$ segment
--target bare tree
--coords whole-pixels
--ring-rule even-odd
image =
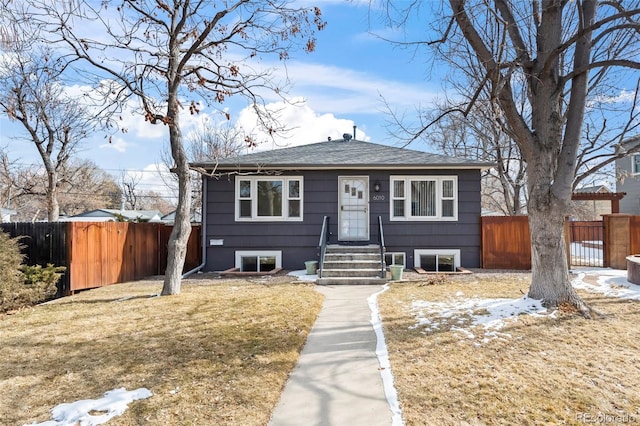
[[[81,142],[93,127],[93,118],[79,101],[66,93],[62,81],[62,75],[65,65],[61,59],[54,57],[50,50],[27,50],[19,49],[3,56],[0,62],[0,111],[10,119],[21,123],[27,135],[24,139],[34,144],[38,152],[47,175],[46,193],[48,221],[53,222],[58,220],[60,211],[58,197],[59,174],[76,152]]]
[[[119,208],[121,201],[121,191],[117,184],[111,176],[90,161],[84,160],[73,160],[59,171],[58,198],[61,214],[68,215],[73,215],[100,208]],[[16,221],[34,221],[46,218],[47,205],[46,196],[47,174],[42,166],[22,165],[17,161],[11,161],[4,151],[0,148],[0,205],[17,210]]]
[[[526,195],[526,163],[523,159],[516,144],[501,127],[500,122],[495,116],[495,112],[488,102],[484,102],[465,116],[461,115],[445,115],[432,126],[431,131],[424,137],[428,143],[447,155],[476,159],[493,163],[495,167],[488,170],[483,174],[482,196],[483,208],[506,215],[517,215],[525,213]],[[451,106],[440,106],[438,115],[448,110]]]
[[[148,191],[144,191],[139,197],[139,205],[141,210],[157,210],[164,215],[169,213],[175,210],[175,205],[164,195],[155,191],[152,190]]]
[[[127,209],[135,210],[139,208],[138,201],[141,194],[138,188],[143,175],[132,172],[121,172],[120,183],[121,189],[123,196],[124,208]]]
[[[172,168],[178,176],[179,194],[175,223],[169,242],[167,267],[162,295],[179,294],[187,242],[191,229],[189,218],[191,207],[191,176],[180,123],[181,110],[198,113],[200,102],[208,106],[224,103],[230,97],[243,96],[260,112],[259,104],[263,103],[261,93],[282,93],[277,81],[257,62],[267,55],[284,60],[302,42],[303,49],[310,53],[315,47],[314,31],[324,26],[319,9],[298,7],[286,1],[235,0],[224,2],[209,0],[138,1],[126,0],[93,2],[77,0],[76,6],[63,8],[44,0],[28,0],[29,6],[13,13],[28,17],[21,23],[35,25],[48,33],[46,39],[61,49],[66,45],[70,58],[96,74],[111,105],[124,106],[126,101],[135,102],[148,123],[167,126],[173,162]],[[270,132],[276,132],[280,126],[262,113],[262,122]]]
[[[527,165],[528,212],[532,239],[532,281],[528,296],[543,300],[546,306],[556,306],[562,303],[571,303],[587,317],[593,312],[576,293],[569,280],[563,233],[564,218],[569,209],[576,172],[586,158],[579,159],[579,151],[585,128],[585,111],[598,109],[603,117],[610,117],[609,125],[617,136],[608,140],[617,144],[637,135],[632,124],[610,111],[617,106],[610,101],[625,93],[637,94],[639,73],[627,71],[639,69],[640,27],[640,1],[634,0],[625,2],[588,0],[547,0],[527,2],[468,0],[449,0],[450,10],[441,9],[437,40],[422,43],[434,47],[437,53],[464,69],[482,69],[468,101],[446,113],[468,113],[484,90],[489,94],[488,98],[500,114],[496,117],[509,136],[516,142]],[[417,138],[427,131],[428,125],[416,133]]]
[[[98,167],[94,162],[87,160],[74,160],[61,173],[61,178],[59,198],[61,212],[69,216],[96,209],[103,208],[113,209],[121,207],[122,193],[117,183],[111,175]]]
[[[189,156],[192,161],[196,162],[215,161],[218,159],[240,154],[246,147],[245,137],[241,129],[227,122],[220,125],[212,123],[207,123],[200,128],[196,129],[189,139]]]

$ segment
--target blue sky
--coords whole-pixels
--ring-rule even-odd
[[[278,146],[324,141],[329,137],[340,138],[343,133],[352,133],[353,124],[358,128],[357,138],[391,145],[400,142],[390,136],[386,124],[388,118],[381,96],[398,111],[414,114],[418,105],[429,105],[440,89],[440,81],[435,77],[428,77],[428,60],[424,57],[414,57],[413,52],[399,49],[371,34],[395,37],[385,26],[380,12],[370,9],[368,1],[319,0],[313,3],[319,5],[328,24],[325,30],[317,34],[317,50],[310,54],[296,52],[287,63],[287,71],[293,85],[289,91],[289,97],[304,102],[296,107],[287,107],[285,114],[287,124],[293,129],[288,138],[278,142]],[[78,156],[92,160],[100,167],[119,177],[121,170],[142,170],[153,171],[162,160],[161,152],[169,139],[165,127],[146,123],[138,116],[128,118],[127,134],[116,134],[109,144],[102,134],[97,134],[87,140]],[[28,142],[15,139],[17,135],[24,135],[23,129],[3,116],[0,120],[0,146],[6,147],[11,157],[25,164],[40,164],[35,147]],[[205,108],[197,118],[185,113],[185,134],[200,121],[207,118],[209,112]],[[228,104],[233,120],[243,120],[242,104]],[[428,149],[416,144],[415,149]]]

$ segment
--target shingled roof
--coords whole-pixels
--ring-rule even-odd
[[[280,169],[298,170],[345,169],[395,169],[482,169],[492,167],[491,163],[483,162],[435,154],[409,149],[389,146],[356,140],[345,140],[341,139],[267,151],[259,152],[222,159],[215,162],[192,163],[191,167],[209,170],[226,171],[232,170],[237,171]]]

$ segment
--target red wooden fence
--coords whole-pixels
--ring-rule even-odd
[[[482,256],[482,267],[488,269],[517,269],[526,270],[531,268],[531,259],[530,236],[527,216],[486,216],[481,218]]]
[[[623,214],[604,215],[604,220],[587,222],[569,221],[565,227],[565,234],[569,242],[581,242],[583,246],[587,246],[587,242],[594,242],[592,247],[603,251],[599,266],[606,266],[618,269],[626,269],[626,256],[630,254],[640,254],[640,216],[634,216]],[[531,269],[531,262],[530,237],[527,216],[505,216],[503,217],[481,217],[482,253],[482,267],[486,269]]]
[[[71,222],[68,229],[68,241],[70,246],[68,252],[68,271],[70,282],[70,292],[139,279],[154,275],[163,275],[166,267],[167,244],[172,227],[164,224],[154,223],[87,222],[86,222]],[[193,226],[190,237],[184,271],[190,270],[201,264],[200,226]]]

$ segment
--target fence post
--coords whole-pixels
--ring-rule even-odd
[[[630,219],[630,215],[622,214],[613,214],[611,215],[603,215],[604,223],[604,266],[613,268],[626,270],[626,258],[630,253],[630,235],[629,231]]]
[[[565,216],[564,223],[563,228],[564,226],[564,239],[565,249],[567,261],[568,270],[571,270],[571,266],[572,262],[571,257],[571,231],[570,220],[569,216]]]

